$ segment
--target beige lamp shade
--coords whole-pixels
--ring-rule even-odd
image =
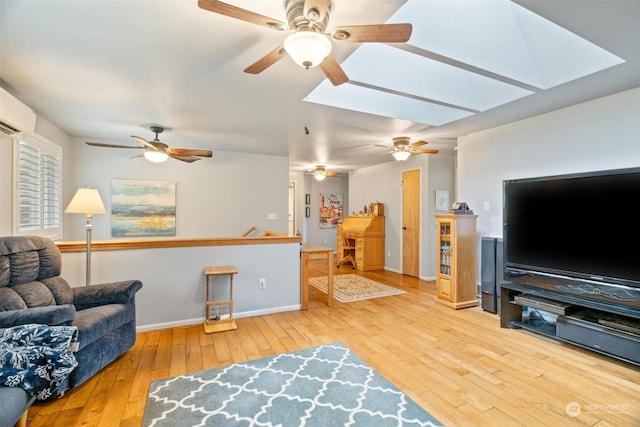
[[[91,214],[106,214],[104,206],[99,193],[97,189],[87,188],[79,188],[73,198],[67,207],[64,213]]]

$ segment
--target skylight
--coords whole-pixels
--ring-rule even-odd
[[[365,82],[370,85],[413,96],[475,111],[483,111],[527,95],[533,92],[459,68],[383,44],[364,44],[342,63],[350,79],[357,82]]]
[[[513,2],[506,0],[409,0],[390,18],[389,23],[408,22],[413,24],[412,38],[406,44],[390,45],[375,43],[364,43],[341,65],[350,79],[348,83],[335,87],[325,80],[305,98],[311,102],[393,118],[398,118],[433,126],[437,126],[472,115],[622,63],[622,59]]]
[[[472,115],[472,112],[443,106],[433,103],[393,94],[352,84],[345,84],[338,86],[333,86],[328,80],[324,80],[312,93],[309,97],[309,101],[330,106],[388,117],[401,119],[423,124],[425,117],[429,117],[432,125],[440,125]]]

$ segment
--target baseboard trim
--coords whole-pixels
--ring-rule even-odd
[[[205,322],[205,316],[197,318],[180,320],[176,321],[136,326],[136,332],[143,332],[164,329],[202,324]],[[289,306],[277,307],[266,309],[249,311],[245,312],[234,313],[234,319],[257,316],[282,312],[300,310],[301,306],[298,304]]]
[[[398,274],[402,274],[402,271],[394,268],[386,267],[385,265],[384,270],[387,271],[393,272]],[[417,277],[421,280],[428,281],[433,281],[436,279],[434,275],[434,277],[430,277],[421,276]]]

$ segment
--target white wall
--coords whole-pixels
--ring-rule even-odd
[[[71,167],[65,167],[66,175],[65,183],[74,187],[63,197],[63,206],[67,205],[78,187],[90,186],[99,190],[107,211],[110,211],[110,194],[111,180],[115,178],[168,181],[176,182],[176,238],[241,236],[252,225],[258,229],[253,235],[265,230],[287,231],[288,197],[288,158],[283,156],[260,155],[245,153],[215,151],[212,159],[204,159],[190,164],[171,159],[157,165],[141,158],[129,159],[138,152],[132,150],[90,147],[83,143],[84,139],[74,138],[71,153]],[[84,240],[84,219],[82,215],[64,215],[64,240]],[[107,216],[95,216],[93,236],[96,240],[111,239],[110,221]],[[268,220],[269,212],[277,215],[277,220]]]
[[[423,197],[422,210],[423,214],[422,218],[421,263],[421,277],[428,280],[435,280],[436,272],[436,259],[439,253],[436,249],[436,232],[435,215],[447,213],[447,211],[435,211],[435,193],[440,190],[449,192],[450,205],[457,200],[455,181],[455,167],[457,158],[454,154],[438,153],[440,154],[426,156],[428,159],[428,175],[423,180],[423,193],[426,197]]]
[[[349,213],[349,193],[348,176],[343,176],[331,178],[327,177],[322,181],[318,181],[311,175],[305,175],[304,182],[305,194],[311,194],[310,215],[309,219],[305,217],[303,208],[302,217],[304,223],[303,242],[318,244],[330,247],[336,252],[336,228],[320,228],[319,221],[320,194],[340,194],[343,196],[345,217]],[[305,197],[304,194],[300,200],[301,205],[305,206]]]
[[[305,200],[304,185],[304,179],[305,175],[303,173],[289,172],[289,181],[295,183],[295,203],[294,207],[295,223],[295,233],[304,236],[303,232],[305,216],[304,204]]]
[[[401,183],[402,163],[395,161],[391,161],[349,172],[349,204],[350,208],[349,215],[357,214],[372,202],[379,202],[384,204],[385,228],[385,269],[397,272],[401,271],[402,264],[401,259],[401,229],[402,225],[401,208]]]
[[[402,172],[412,170],[420,170],[421,182],[421,198],[419,202],[421,207],[420,242],[420,277],[427,280],[435,279],[435,190],[450,190],[450,197],[454,198],[454,174],[455,156],[442,153],[437,155],[414,155],[404,162],[391,161],[354,171],[349,174],[349,203],[352,208],[349,214],[357,213],[371,202],[380,202],[384,204],[385,224],[385,269],[400,273],[402,272]]]
[[[459,199],[466,201],[478,216],[478,237],[488,235],[502,236],[502,180],[510,179],[634,167],[640,166],[640,88],[617,94],[460,138],[458,148],[458,175]],[[489,202],[489,211],[483,210],[484,202]],[[612,206],[612,212],[618,208]]]

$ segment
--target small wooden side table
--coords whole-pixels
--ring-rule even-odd
[[[206,306],[206,311],[204,327],[205,333],[210,333],[234,330],[238,328],[233,318],[233,275],[238,273],[235,266],[228,265],[226,266],[209,266],[204,268],[204,272],[206,280],[206,298],[205,302]],[[209,301],[209,278],[212,276],[221,276],[224,275],[229,275],[229,299],[225,300]],[[222,320],[222,306],[229,306],[229,317]],[[211,309],[217,306],[217,315],[212,316]]]
[[[333,305],[333,287],[334,263],[333,248],[315,244],[303,243],[300,249],[300,266],[301,278],[300,282],[301,290],[301,310],[308,310],[309,296],[309,259],[311,259],[312,255],[318,254],[322,257],[326,256],[328,261],[327,270],[327,306],[332,307]]]

